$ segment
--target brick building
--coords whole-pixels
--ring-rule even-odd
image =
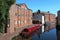
[[[40,13],[36,12],[33,13],[33,18],[32,23],[35,24],[42,24],[42,15]]]
[[[10,9],[9,12],[10,25],[9,26],[7,29],[8,30],[6,31],[11,33],[23,27],[25,27],[31,25],[32,25],[32,10],[30,9],[23,3],[24,4],[13,4]]]
[[[33,15],[33,21],[36,22],[36,21],[40,22],[38,21],[42,22],[42,14],[44,17],[44,23],[47,22],[51,23],[50,24],[48,28],[45,29],[51,29],[55,27],[56,23],[56,18],[55,14],[50,13],[49,11],[47,12],[40,12],[40,13],[37,11],[38,12],[34,12]]]
[[[57,35],[57,40],[60,40],[60,10],[58,10],[57,12],[56,23],[57,21],[56,25],[57,23],[56,27]]]
[[[60,25],[60,9],[57,13],[58,17],[57,15],[58,19],[57,17],[58,25]]]
[[[55,27],[56,23],[56,18],[55,14],[53,14],[49,12],[41,12],[44,13],[45,21],[45,22],[49,22],[50,24],[49,29],[51,29]]]

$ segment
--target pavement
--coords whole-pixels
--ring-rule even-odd
[[[1,35],[0,36],[0,40],[10,40],[15,36],[16,36],[21,32],[23,28],[21,28],[13,33],[5,33]]]

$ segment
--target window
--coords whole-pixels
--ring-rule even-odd
[[[19,25],[21,22],[22,21],[19,21]]]
[[[19,24],[19,21],[17,21],[17,24]]]
[[[26,24],[26,19],[25,22]]]
[[[15,24],[17,24],[17,21],[15,21]]]
[[[25,10],[23,10],[23,16],[25,16]]]
[[[25,21],[22,21],[22,25],[24,22]]]
[[[34,17],[34,12],[33,15]]]
[[[17,17],[21,15],[17,13],[16,13],[15,14]]]
[[[21,9],[19,6],[17,8],[18,10]]]
[[[42,24],[42,22],[39,23]]]
[[[28,29],[25,29],[22,31],[27,32],[28,32]]]
[[[25,14],[20,15],[23,16],[25,16]]]
[[[20,24],[20,21],[17,21],[16,19],[15,24]]]
[[[8,19],[7,24],[8,28],[10,25],[10,19]]]
[[[23,21],[21,19],[20,23],[23,24]]]
[[[20,7],[19,8],[20,10]]]

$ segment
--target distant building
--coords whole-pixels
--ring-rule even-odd
[[[58,25],[60,25],[60,9],[57,13],[57,14],[58,19],[57,17]]]
[[[42,14],[41,16],[40,12],[36,11],[38,12],[34,12],[33,14],[33,18],[32,23],[35,24],[42,24]]]
[[[55,14],[50,13],[49,11],[47,12],[41,12],[40,10],[40,14],[37,10],[37,12],[34,12],[33,15],[33,23],[40,24],[38,23],[42,23],[42,14],[44,17],[44,22],[49,22],[49,27],[45,29],[51,29],[55,27],[56,25],[56,18]]]
[[[55,14],[50,13],[46,12],[48,13],[45,13],[44,17],[45,15],[45,22],[49,22],[50,24],[50,29],[55,27],[56,25],[56,18]]]
[[[29,25],[32,25],[32,10],[30,9],[23,3],[24,4],[14,4],[10,7],[9,14],[10,23],[8,29],[7,27],[7,32],[10,32],[11,33],[23,27],[25,27]]]
[[[60,10],[57,11],[56,23],[56,27],[57,31],[60,30]]]

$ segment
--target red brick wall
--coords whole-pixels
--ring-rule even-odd
[[[10,9],[10,14],[9,12],[10,16],[10,28],[9,28],[11,33],[15,31],[15,29],[22,28],[20,27],[25,27],[29,25],[32,25],[32,18],[31,20],[32,16],[32,11],[27,8],[26,5],[23,4],[19,6],[15,4],[13,5],[12,5]],[[17,16],[18,15],[20,16]],[[29,17],[29,15],[30,15],[30,16]]]
[[[33,20],[31,18],[32,17],[32,11],[31,10],[29,10],[25,7],[25,5],[21,5],[21,9],[18,10],[18,8],[17,9],[18,11],[16,12],[19,13],[21,16],[20,17],[22,18],[20,19],[21,21],[20,27],[24,27],[24,26],[27,26],[32,24],[32,22],[28,22],[28,18],[29,20]],[[24,15],[23,17],[22,15]],[[28,15],[30,15],[30,17]],[[20,10],[20,11],[19,11]]]
[[[47,13],[49,14],[45,14],[45,22],[48,22],[46,21],[50,22],[49,30],[50,29],[51,29],[55,27],[56,23],[56,16],[53,14]]]
[[[15,22],[14,24],[15,18],[15,12],[16,14],[15,10],[16,11],[15,9],[16,7],[14,3],[10,8],[9,13],[10,21],[10,25],[9,29],[8,27],[9,31],[7,31],[11,33],[14,32]]]

